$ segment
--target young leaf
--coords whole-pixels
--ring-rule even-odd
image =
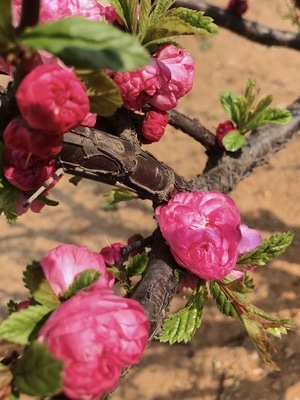
[[[214,281],[210,281],[209,286],[210,292],[215,301],[218,308],[223,314],[236,318],[238,315],[236,310],[232,304],[231,300],[226,295],[222,289],[222,288],[218,283]]]
[[[129,278],[133,276],[137,276],[142,274],[146,268],[149,260],[149,257],[147,253],[143,252],[144,253],[140,253],[129,259],[127,268],[126,269],[127,275]]]
[[[106,74],[102,71],[83,72],[79,71],[77,75],[87,88],[87,94],[89,98],[90,104],[90,111],[100,116],[111,116],[115,112],[117,108],[121,107],[122,103],[120,92],[117,86],[111,78]]]
[[[237,130],[235,130],[228,133],[223,137],[222,142],[224,146],[227,151],[234,152],[238,150],[242,147],[245,142],[245,137]]]
[[[34,306],[30,306],[21,310],[17,312],[12,313],[8,318],[1,323],[0,328],[0,337],[8,341],[19,344],[24,345],[28,344],[29,341],[36,337],[37,333],[41,326],[44,321],[48,316],[51,311],[47,307],[40,305],[36,305]]]
[[[0,180],[0,214],[4,214],[8,223],[12,223],[16,221],[17,219],[16,205],[17,203],[18,189],[12,185],[4,178],[3,178],[1,182],[1,177]]]
[[[260,266],[264,265],[271,260],[283,253],[286,249],[291,243],[295,235],[295,231],[290,231],[286,233],[275,234],[270,237],[266,239],[255,249],[251,252],[245,254],[239,257],[237,264],[237,266],[243,266],[256,265]]]
[[[57,308],[60,304],[60,302],[45,277],[42,269],[38,261],[33,261],[33,263],[27,266],[25,271],[23,273],[23,281],[26,288],[28,288],[34,300],[49,309],[53,309]]]
[[[147,30],[147,29],[149,22],[149,18],[151,10],[151,0],[141,0],[140,5],[140,11],[138,27],[138,38],[140,43],[142,43],[143,38]]]
[[[245,272],[244,274],[241,278],[228,282],[224,283],[224,286],[231,291],[243,294],[249,293],[253,290],[255,286],[253,282],[253,279],[249,277]]]
[[[223,108],[231,120],[237,125],[239,121],[240,117],[240,113],[238,105],[239,101],[239,97],[234,94],[228,91],[224,91],[220,93],[220,100]]]
[[[214,34],[218,33],[218,27],[213,23],[213,19],[211,17],[204,15],[204,12],[192,10],[192,9],[180,7],[176,7],[167,11],[166,14],[167,17],[171,16],[175,16],[189,25],[193,31],[193,35],[201,35]],[[187,32],[186,34],[192,34]]]
[[[99,69],[108,68],[114,70],[129,70],[136,69],[150,63],[150,57],[148,53],[136,40],[132,35],[123,32],[117,28],[104,22],[91,21],[79,16],[75,16],[39,25],[32,28],[28,28],[21,36],[21,43],[30,47],[36,50],[45,50],[55,55],[64,61],[67,65],[71,65],[79,69]]]
[[[196,330],[201,324],[204,306],[207,299],[207,295],[208,293],[205,285],[195,289],[186,307],[181,310],[175,314],[169,316],[167,320],[164,322],[162,335],[159,338],[160,342],[168,342],[172,344],[176,342],[178,343],[182,341],[187,342],[192,338]]]
[[[130,191],[123,189],[114,189],[104,196],[108,198],[103,206],[104,209],[109,210],[112,208],[115,209],[117,204],[118,203],[124,201],[132,200],[137,198],[137,196]]]
[[[100,277],[100,272],[93,269],[86,269],[86,270],[82,272],[77,276],[64,295],[65,299],[67,299],[78,292],[79,291],[88,289],[88,288],[96,282],[97,282]]]
[[[40,397],[45,396],[50,396],[59,393],[62,388],[62,374],[64,363],[60,360],[51,355],[48,349],[43,344],[36,342],[32,342],[16,366],[14,373],[14,383],[21,393],[27,394],[31,396],[36,396]]]

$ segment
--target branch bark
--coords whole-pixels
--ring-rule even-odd
[[[219,26],[227,29],[254,42],[255,42],[269,46],[280,46],[300,50],[300,34],[288,31],[273,29],[253,21],[238,17],[225,10],[209,4],[201,0],[176,0],[174,7],[185,7],[199,11],[203,11],[209,16],[213,18],[215,23]]]

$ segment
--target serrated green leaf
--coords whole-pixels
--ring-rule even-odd
[[[224,286],[231,291],[243,294],[249,293],[253,290],[255,286],[252,279],[249,277],[244,273],[244,275],[240,278],[229,282],[225,282]]]
[[[33,396],[50,396],[59,393],[62,389],[62,373],[64,365],[63,361],[60,360],[51,355],[48,349],[43,344],[36,342],[32,342],[23,355],[14,371],[14,383],[20,392]]]
[[[245,137],[237,130],[235,130],[228,133],[223,137],[222,142],[224,146],[224,147],[227,151],[234,152],[238,150],[242,147],[245,142]]]
[[[48,316],[51,311],[49,308],[41,305],[36,305],[34,306],[30,306],[17,312],[12,313],[8,318],[1,323],[0,328],[0,337],[8,341],[19,344],[24,345],[28,344],[30,340],[35,338],[42,324]]]
[[[90,103],[90,111],[100,116],[111,116],[118,108],[122,106],[122,100],[118,86],[115,83],[110,77],[102,71],[98,71],[86,72],[88,73],[80,72],[77,74],[80,79],[85,85],[87,89],[87,93]]]
[[[289,110],[285,109],[271,108],[269,108],[264,110],[252,121],[251,120],[251,125],[247,126],[247,130],[252,130],[260,126],[267,124],[285,124],[291,121],[291,114]]]
[[[17,311],[18,309],[18,303],[14,301],[11,298],[7,304],[8,310],[8,311],[10,314]]]
[[[150,26],[142,42],[144,46],[148,48],[154,45],[162,42],[162,40],[170,42],[174,40],[174,38],[184,35],[198,35],[211,34],[205,27],[206,21],[202,28],[193,26],[188,22],[180,18],[180,16],[175,14],[173,15],[169,15],[161,18],[157,21],[155,26]]]
[[[135,276],[141,275],[144,271],[146,269],[149,259],[148,253],[144,252],[140,253],[129,259],[128,264],[126,270],[127,275],[129,278]]]
[[[21,36],[21,43],[30,47],[36,50],[45,50],[55,55],[64,61],[67,65],[71,65],[78,69],[102,69],[106,68],[123,71],[136,69],[150,63],[150,57],[148,53],[137,41],[133,36],[127,33],[123,32],[117,28],[104,22],[91,21],[79,16],[75,16],[39,25],[32,28],[28,28]]]
[[[3,177],[2,181],[0,177],[0,214],[4,214],[6,218],[6,221],[11,224],[17,220],[16,204],[17,204],[18,189],[12,185],[4,178]],[[3,171],[2,168],[1,171]],[[0,167],[1,169],[1,164]]]
[[[237,264],[237,266],[246,266],[255,265],[262,266],[276,257],[283,253],[291,243],[295,235],[295,231],[290,231],[286,233],[275,234],[268,238],[263,240],[263,242],[251,252],[245,254],[239,257]]]
[[[64,296],[65,300],[69,298],[78,292],[82,290],[86,290],[87,289],[95,283],[97,282],[100,277],[101,273],[100,272],[93,269],[86,269],[86,270],[80,273],[75,279],[66,292]]]
[[[230,316],[234,318],[238,317],[237,311],[236,310],[232,304],[231,300],[229,299],[223,291],[221,287],[218,283],[214,281],[210,281],[209,286],[210,292],[215,301],[218,308],[222,313],[228,316]]]
[[[207,299],[208,292],[205,284],[196,289],[193,293],[186,307],[181,310],[175,314],[169,316],[164,323],[163,328],[162,334],[159,338],[160,342],[168,342],[171,344],[178,343],[184,341],[185,343],[189,341],[193,336],[197,329],[201,325],[204,305]]]
[[[239,96],[237,96],[231,92],[227,91],[222,91],[220,94],[220,99],[222,106],[224,110],[232,121],[237,125],[239,121],[240,115],[239,106],[238,108],[239,100]]]
[[[204,12],[192,10],[192,9],[181,7],[177,7],[171,9],[166,12],[166,16],[174,16],[178,17],[189,25],[193,31],[193,35],[201,35],[214,34],[218,33],[218,27],[213,23],[213,19],[211,17],[204,15]],[[190,35],[192,33],[188,32],[186,34]]]
[[[38,261],[33,261],[32,264],[28,265],[23,273],[23,281],[26,288],[28,288],[34,300],[49,309],[53,309],[57,308],[60,304],[60,302],[45,277],[42,269]]]

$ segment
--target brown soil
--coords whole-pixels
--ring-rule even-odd
[[[148,348],[139,366],[134,368],[113,395],[114,400],[142,399],[147,400],[300,400],[300,342],[298,333],[294,332],[274,341],[277,351],[273,358],[282,371],[275,371],[265,366],[239,323],[220,314],[210,299],[205,311],[203,324],[191,342],[172,346],[154,343]],[[84,245],[95,251],[113,241],[123,241],[134,233],[149,234],[155,225],[152,216],[151,204],[145,200],[122,204],[117,212],[106,212],[101,209],[104,194],[111,190],[108,186],[91,182],[82,182],[77,189],[64,178],[52,192],[52,197],[60,201],[60,206],[56,208],[47,208],[39,215],[28,212],[14,225],[8,226],[3,217],[0,221],[0,311],[3,318],[6,314],[6,302],[11,298],[18,301],[26,298],[27,294],[22,284],[22,271],[28,262],[42,257],[47,250],[63,242]],[[269,164],[260,168],[240,184],[232,194],[241,212],[243,222],[261,231],[264,236],[292,229],[296,230],[296,238],[286,253],[268,265],[253,272],[256,288],[251,298],[256,305],[265,310],[293,320],[295,324],[300,325],[299,293],[300,281],[300,186],[300,163],[299,159],[300,141],[299,137],[274,157]],[[219,102],[218,95],[221,90],[231,90],[242,94],[248,76],[256,79],[262,95],[273,93],[275,106],[285,107],[299,96],[300,78],[300,57],[296,51],[258,45],[220,29],[220,35],[212,38],[190,38],[183,42],[196,60],[196,74],[194,90],[181,101],[178,109],[193,117],[198,117],[208,128],[213,129],[226,118]],[[199,172],[205,163],[204,150],[183,134],[170,128],[161,142],[148,147],[157,157],[173,166],[180,174],[190,177]],[[269,0],[249,1],[250,9],[246,17],[270,26],[290,30],[295,29],[282,17],[287,11],[286,1]],[[179,296],[174,301],[174,310],[183,305],[185,299]],[[212,4],[224,6],[228,1],[216,0]]]

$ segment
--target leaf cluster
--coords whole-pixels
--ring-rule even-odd
[[[199,12],[183,7],[172,7],[175,2],[174,0],[157,0],[153,2],[150,0],[111,0],[110,2],[115,8],[118,14],[124,22],[126,30],[138,38],[138,41],[152,52],[159,44],[171,42],[177,37],[183,35],[203,35],[214,34],[218,32],[217,26],[213,22],[212,18],[205,16],[203,12]]]
[[[230,119],[234,122],[236,129],[229,133],[223,138],[222,143],[227,151],[236,151],[241,148],[245,141],[244,135],[248,132],[252,131],[263,125],[270,124],[284,124],[289,122],[291,118],[291,114],[288,110],[270,107],[273,99],[272,95],[268,95],[262,99],[258,101],[259,90],[256,90],[256,80],[248,79],[244,95],[237,95],[229,91],[223,91],[220,95],[220,100],[223,107]]]

